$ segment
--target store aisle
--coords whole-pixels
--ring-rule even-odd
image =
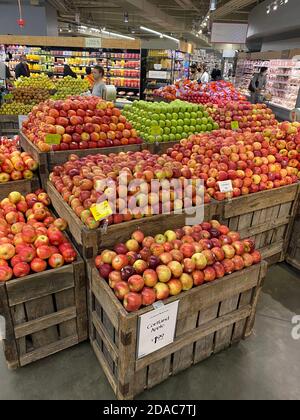
[[[259,306],[254,335],[246,341],[195,366],[140,396],[140,399],[168,400],[173,399],[181,400],[188,399],[300,399],[300,369],[299,360],[300,342],[292,339],[292,317],[296,314],[300,315],[300,274],[283,263],[270,269]],[[113,399],[114,395],[89,345],[86,343],[17,371],[8,371],[1,351],[0,358],[0,400],[9,399]]]

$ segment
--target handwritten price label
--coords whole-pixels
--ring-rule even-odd
[[[45,143],[52,145],[59,145],[61,142],[61,135],[59,134],[47,134],[45,138]]]
[[[232,192],[233,191],[233,187],[232,182],[231,180],[228,180],[224,181],[219,181],[218,184],[221,192],[224,193]]]
[[[90,208],[90,210],[95,220],[98,221],[105,219],[111,215],[113,214],[113,212],[107,200],[103,202],[102,203],[96,204]]]

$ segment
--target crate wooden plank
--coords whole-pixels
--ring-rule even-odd
[[[224,203],[224,218],[229,218],[239,216],[243,214],[248,213],[252,211],[257,211],[285,203],[291,202],[295,200],[298,190],[298,184],[293,184],[295,185],[286,186],[276,189],[265,191],[236,198],[230,201]]]
[[[25,311],[25,305],[22,303],[11,308],[11,314],[13,321],[13,325],[15,326],[14,331],[14,338],[15,336],[15,330],[18,326],[18,325],[26,323],[28,320]],[[21,355],[25,354],[27,350],[27,342],[26,337],[20,337],[17,341],[17,345],[20,356]]]
[[[55,310],[53,300],[51,295],[47,296],[26,302],[25,303],[26,313],[29,321],[34,321],[39,318],[43,318],[43,317],[48,315],[52,315]],[[40,329],[36,332],[31,335],[32,343],[33,341],[34,348],[41,348],[57,341],[58,341],[58,330],[55,325],[46,328],[42,330]]]
[[[143,368],[155,362],[160,359],[165,357],[171,352],[175,352],[181,349],[187,345],[195,342],[222,329],[227,327],[236,322],[246,318],[251,314],[251,305],[241,309],[233,312],[211,321],[210,322],[199,327],[194,330],[187,333],[178,339],[173,343],[156,352],[144,357],[144,358],[136,361],[136,369],[138,370]]]
[[[240,321],[235,324],[232,339],[233,342],[238,342],[243,338],[245,329],[246,327],[246,320],[241,320],[243,321]],[[252,289],[245,292],[240,295],[240,299],[238,307],[239,309],[244,307],[250,304],[251,303],[254,289]]]
[[[73,346],[77,344],[78,344],[78,340],[77,336],[73,336],[75,337],[68,337],[64,339],[57,341],[45,346],[26,354],[27,355],[20,357],[20,362],[21,366],[25,366],[29,364],[39,360],[43,358],[54,354]]]
[[[146,389],[147,385],[147,367],[135,372],[134,389],[134,395],[137,395],[141,393]]]
[[[76,306],[74,306],[74,289],[69,289],[56,293],[54,296],[55,302],[55,306],[58,312],[52,315],[53,317],[57,316],[61,312],[66,311],[69,316],[66,316],[65,319],[62,317],[59,322],[52,324],[58,326],[59,337],[62,338],[75,335],[77,331],[76,317],[77,315]]]
[[[76,307],[70,307],[59,311],[33,320],[16,326],[15,329],[15,335],[17,339],[37,332],[59,324],[63,322],[67,322],[69,320],[73,320],[76,316]],[[73,333],[76,333],[76,329]]]
[[[68,265],[54,270],[50,270],[40,273],[27,276],[20,281],[20,279],[12,280],[6,283],[9,299],[9,305],[12,306],[32,300],[50,295],[50,294],[74,287],[74,282],[72,265]]]
[[[4,352],[8,367],[15,370],[19,365],[19,360],[17,344],[14,335],[13,325],[13,321],[11,317],[11,314],[9,310],[8,301],[5,285],[3,282],[0,286],[0,315],[4,317],[6,325],[5,324],[6,330],[6,337],[3,341]]]
[[[151,364],[148,369],[147,382],[147,388],[151,389],[152,388],[165,380],[169,377],[171,369],[171,356],[168,356],[164,358],[163,359]]]
[[[116,379],[111,371],[111,370],[99,346],[96,341],[97,340],[95,340],[91,342],[92,347],[99,362],[111,386],[114,393],[117,394],[117,390],[118,388]]]
[[[85,270],[85,266],[80,259],[73,264],[74,274],[74,281],[75,289],[74,287],[75,299],[75,303],[77,310],[77,328],[78,338],[80,342],[85,341],[88,337],[88,327],[87,304],[87,278]]]
[[[219,331],[216,333],[215,340],[215,346],[214,350],[215,352],[219,352],[229,347],[230,346],[233,330],[233,325],[231,325]],[[239,299],[239,294],[236,295],[231,297],[230,298],[223,301],[220,306],[219,312],[219,316],[222,316],[234,312],[237,308],[238,303]]]
[[[195,343],[194,360],[195,364],[211,356],[213,352],[214,340],[215,332],[199,340]],[[219,304],[217,304],[201,311],[200,311],[197,328],[217,318],[219,310]]]
[[[91,319],[94,326],[105,345],[112,358],[115,364],[116,362],[117,364],[118,356],[118,350],[115,344],[112,340],[107,331],[105,327],[99,318],[98,314],[94,311],[91,315]]]
[[[14,181],[8,181],[10,182],[0,184],[0,201],[8,196],[10,192],[14,191],[18,191],[19,192],[23,195],[33,192],[39,188],[40,186],[39,180],[37,176],[35,176],[30,180],[25,179]]]
[[[181,350],[174,353],[173,358],[173,374],[179,373],[179,372],[188,368],[193,362],[194,345],[193,343],[186,346]],[[197,327],[198,317],[198,313],[193,313],[191,314],[186,314],[187,316],[185,318],[178,320],[176,328],[176,338],[179,337],[189,331],[193,330]]]

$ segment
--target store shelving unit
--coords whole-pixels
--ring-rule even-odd
[[[45,49],[38,47],[14,46],[6,46],[6,53],[10,53],[12,58],[9,63],[10,68],[13,72],[21,54],[26,54],[31,72],[36,74],[52,72],[57,77],[63,76],[63,68],[65,64],[70,65],[71,69],[79,76],[85,76],[85,67],[98,64],[104,67],[106,71],[106,82],[115,85],[117,89],[117,96],[132,99],[140,99],[140,93],[141,57],[140,50],[132,50],[100,49],[96,50],[90,49],[77,49],[65,48],[55,49],[51,48]]]

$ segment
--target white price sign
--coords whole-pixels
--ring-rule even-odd
[[[221,192],[224,193],[232,192],[233,191],[233,187],[232,182],[231,180],[228,180],[224,181],[219,181],[218,184]]]
[[[23,121],[27,120],[28,118],[28,116],[26,115],[19,115],[18,118],[19,129],[21,130],[22,128]]]
[[[170,304],[162,306],[139,317],[139,326],[138,349],[138,359],[146,356],[174,342],[179,300]]]
[[[102,46],[102,39],[100,38],[85,38],[85,47],[88,48],[101,48]]]

